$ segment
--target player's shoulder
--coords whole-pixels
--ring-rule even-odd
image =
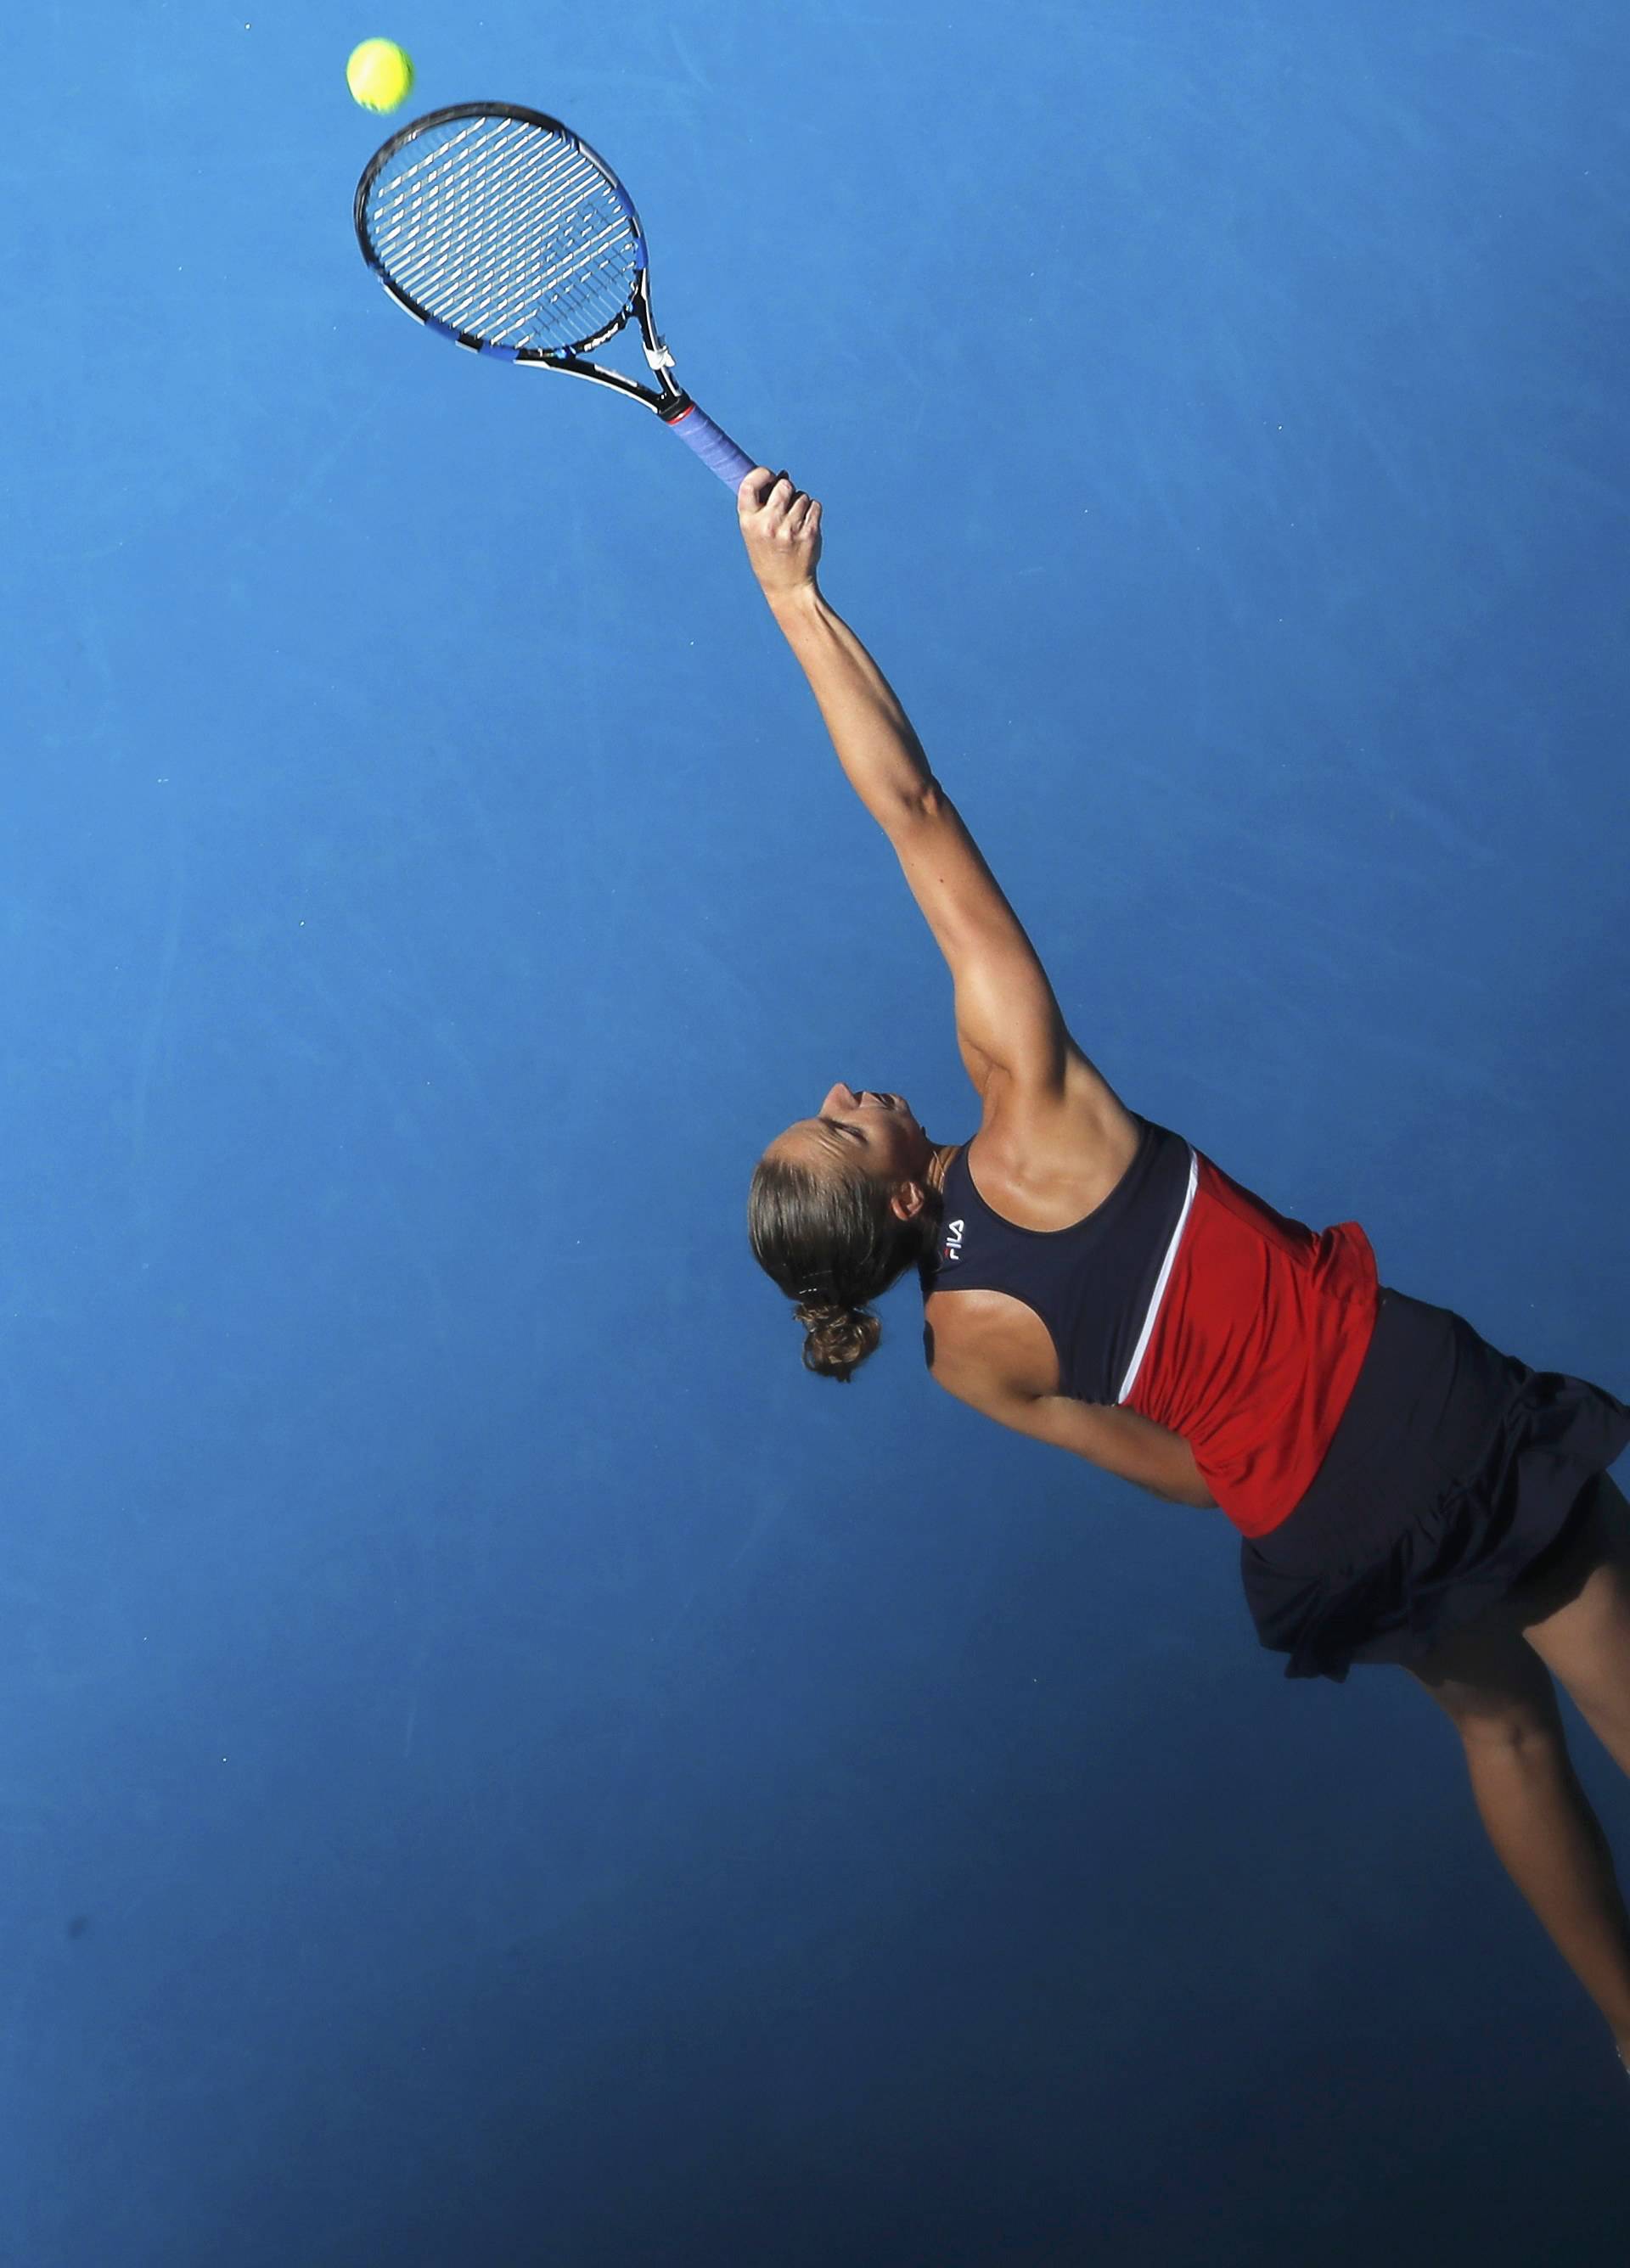
[[[1028,1087],[1021,1081],[998,1079],[985,1095],[983,1122],[967,1152],[969,1172],[985,1204],[1012,1225],[1033,1232],[1054,1232],[1073,1226],[1093,1212],[1114,1190],[1136,1159],[1147,1131],[1147,1123],[1125,1107],[1091,1065],[1080,1057],[1081,1072],[1072,1071],[1061,1084]]]

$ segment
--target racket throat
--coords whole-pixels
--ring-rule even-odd
[[[645,361],[657,379],[662,398],[657,408],[657,414],[665,423],[673,423],[689,413],[695,405],[670,375],[674,362],[673,355],[660,337],[642,332],[641,342]]]

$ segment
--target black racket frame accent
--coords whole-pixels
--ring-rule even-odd
[[[489,359],[560,371],[608,387],[644,403],[667,423],[675,423],[695,405],[671,376],[672,357],[655,328],[650,304],[648,253],[643,227],[628,191],[610,166],[572,129],[542,111],[513,104],[476,102],[446,107],[410,122],[378,149],[359,178],[354,202],[354,226],[364,260],[395,301],[424,327]],[[501,349],[447,325],[418,304],[392,276],[373,248],[365,223],[368,195],[378,175],[398,152],[428,129],[466,118],[510,119],[548,130],[572,145],[601,173],[626,212],[637,239],[638,261],[629,302],[616,318],[594,335],[564,349]],[[631,315],[637,320],[645,356],[659,391],[583,359],[587,351],[605,343],[625,326]]]

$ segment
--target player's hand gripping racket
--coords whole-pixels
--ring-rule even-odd
[[[611,168],[570,129],[539,112],[508,105],[466,104],[430,113],[394,135],[372,158],[358,185],[353,217],[364,256],[396,301],[428,327],[470,350],[508,362],[564,372],[603,384],[645,403],[734,490],[755,463],[681,389],[671,376],[672,357],[655,331],[650,306],[646,244],[632,201]],[[636,316],[655,389],[582,358],[622,329]]]

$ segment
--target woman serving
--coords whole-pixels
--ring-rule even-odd
[[[978,1128],[965,1143],[933,1144],[899,1095],[837,1085],[766,1149],[754,1174],[748,1226],[756,1258],[796,1307],[809,1369],[846,1381],[878,1344],[874,1303],[910,1268],[924,1291],[927,1362],[937,1382],[976,1410],[1177,1503],[1220,1508],[1239,1529],[1245,1595],[1262,1644],[1288,1655],[1286,1675],[1345,1679],[1353,1662],[1402,1665],[1438,1700],[1461,1733],[1479,1810],[1497,1853],[1606,2021],[1630,2068],[1630,1925],[1604,1837],[1568,1759],[1554,1675],[1622,1769],[1630,1774],[1630,1507],[1605,1469],[1630,1443],[1630,1407],[1586,1381],[1534,1370],[1491,1347],[1461,1316],[1381,1285],[1369,1241],[1356,1222],[1314,1233],[1238,1185],[1178,1134],[1129,1111],[1069,1035],[1041,964],[874,662],[818,590],[821,504],[762,467],[741,482],[737,509],[749,557],[774,615],[808,678],[847,779],[888,838],[953,976],[957,1045],[981,1104]]]

